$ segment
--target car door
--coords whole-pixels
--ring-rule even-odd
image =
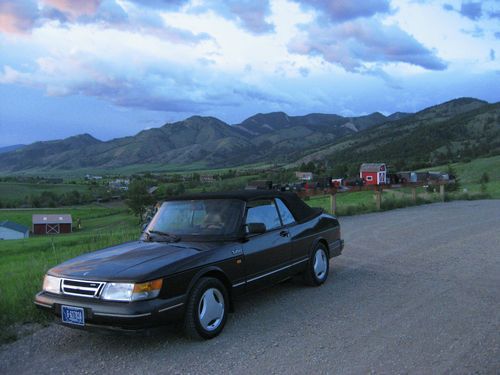
[[[301,239],[301,235],[306,227],[309,226],[302,224],[297,224],[296,220],[292,213],[285,203],[279,198],[275,198],[276,204],[283,224],[289,233],[291,252],[291,262],[290,273],[293,275],[301,272],[305,269],[308,258],[308,251],[310,247],[310,239]]]
[[[245,223],[264,223],[267,229],[265,233],[261,234],[252,235],[248,237],[248,241],[243,245],[243,250],[245,258],[245,264],[247,287],[247,291],[260,288],[282,280],[289,276],[289,266],[291,259],[291,251],[290,238],[288,230],[284,228],[275,203],[273,199],[264,199],[266,200],[251,201],[247,203]]]

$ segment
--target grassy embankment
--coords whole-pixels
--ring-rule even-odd
[[[44,184],[26,183],[4,182],[0,182],[0,197],[8,196],[8,198],[12,200],[21,199],[31,195],[38,195],[45,191],[49,191],[58,194],[67,193],[73,191],[77,191],[80,193],[86,193],[89,189],[89,185],[77,184]]]
[[[15,337],[16,333],[12,327],[15,323],[38,322],[46,322],[45,317],[34,307],[33,298],[36,292],[40,290],[44,274],[50,267],[83,253],[138,238],[139,232],[139,226],[137,220],[126,209],[122,208],[82,207],[83,208],[61,208],[59,212],[72,214],[74,220],[81,217],[82,223],[82,230],[71,234],[52,236],[37,236],[22,240],[0,241],[0,342],[4,342]],[[58,212],[53,210],[0,210],[0,220],[11,220],[31,227],[31,214],[36,213],[53,213]]]

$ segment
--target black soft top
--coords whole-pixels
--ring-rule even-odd
[[[312,208],[302,201],[295,193],[289,192],[284,192],[268,190],[243,190],[239,191],[210,193],[203,193],[183,195],[167,199],[166,201],[195,200],[210,199],[235,199],[242,200],[247,202],[256,200],[277,198],[281,199],[292,213],[297,222],[303,222],[321,214],[324,211],[320,208]]]

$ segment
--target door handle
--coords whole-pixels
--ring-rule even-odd
[[[280,232],[280,236],[284,237],[288,237],[289,235],[289,231],[285,230],[283,230]]]

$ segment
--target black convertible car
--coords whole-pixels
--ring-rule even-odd
[[[37,294],[34,302],[39,308],[50,311],[61,324],[78,328],[99,327],[126,330],[136,330],[182,319],[187,335],[208,339],[217,336],[223,328],[235,297],[301,274],[307,285],[320,285],[327,280],[329,269],[329,258],[340,255],[343,248],[339,223],[335,217],[309,207],[293,193],[254,190],[231,193],[187,195],[165,201],[144,231],[139,241],[126,243],[80,256],[50,269],[44,279],[43,290]]]

